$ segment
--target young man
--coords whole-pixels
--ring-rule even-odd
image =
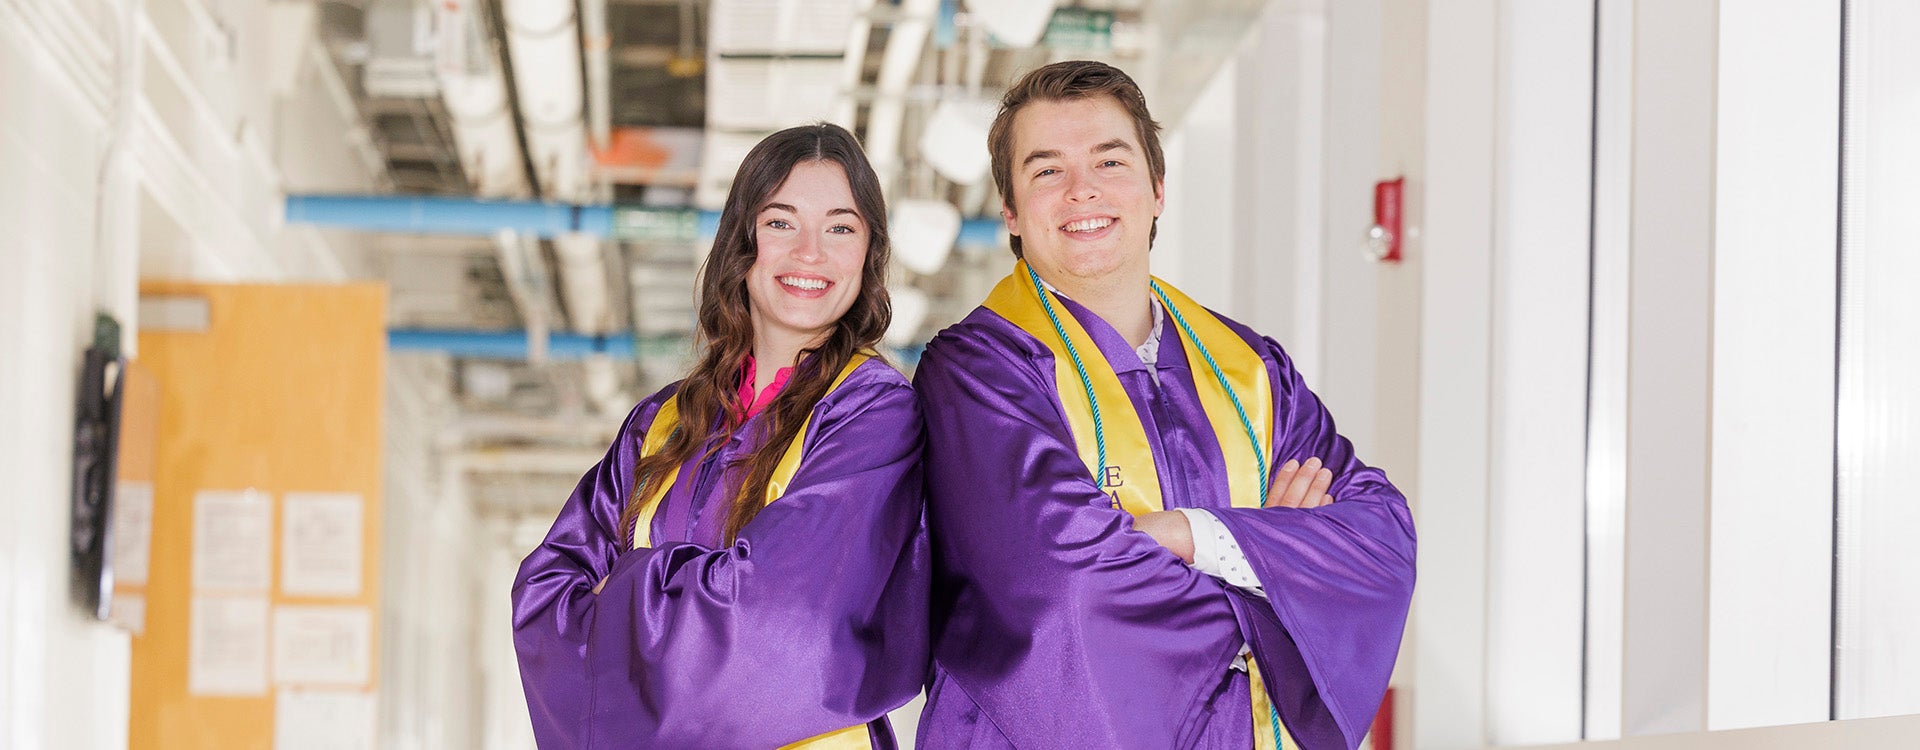
[[[933,608],[934,668],[919,733],[920,747],[1355,748],[1380,702],[1397,652],[1413,584],[1414,534],[1406,501],[1381,472],[1361,463],[1278,344],[1206,309],[1148,274],[1148,252],[1164,202],[1164,157],[1143,96],[1125,72],[1083,60],[1050,65],[1028,74],[1008,92],[988,138],[1017,264],[980,308],[930,342],[915,377],[927,422],[928,524],[935,547]]]

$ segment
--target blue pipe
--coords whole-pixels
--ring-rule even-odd
[[[526,359],[529,354],[528,340],[525,331],[480,331],[413,329],[389,329],[388,334],[388,351],[403,352],[442,352],[458,357],[497,359]],[[599,336],[556,332],[548,335],[547,354],[550,359],[579,359],[591,355],[602,355],[630,359],[636,357],[636,342],[629,333],[621,332]]]
[[[526,360],[530,353],[525,331],[484,331],[417,329],[388,329],[388,349],[392,352],[442,353],[461,358]],[[623,331],[599,336],[558,332],[549,334],[547,357],[556,360],[570,360],[599,355],[631,360],[644,348],[649,353],[667,354],[675,351],[683,351],[691,343],[683,337],[654,337],[636,341],[630,332]],[[916,366],[925,345],[916,344],[904,347],[888,347],[888,353],[896,363],[909,367]]]
[[[504,229],[546,238],[576,232],[604,238],[687,242],[716,236],[720,212],[624,205],[588,205],[423,196],[346,196],[288,195],[285,206],[287,223],[385,232],[490,236]],[[1002,244],[1003,223],[997,219],[965,219],[955,244],[993,247]]]
[[[459,234],[489,236],[505,228],[546,238],[569,232],[582,232],[605,238],[611,234],[613,208],[609,206],[578,206],[527,201],[487,201],[474,199],[419,196],[321,196],[289,195],[286,200],[287,222],[376,231],[434,234]]]

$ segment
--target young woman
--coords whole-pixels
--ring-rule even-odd
[[[522,563],[513,591],[515,643],[537,738],[541,747],[892,747],[893,737],[883,715],[915,696],[926,671],[928,570],[919,463],[922,439],[921,413],[904,377],[870,351],[891,319],[884,279],[888,253],[884,203],[876,176],[853,136],[839,126],[820,124],[782,130],[756,145],[737,171],[700,284],[700,359],[687,378],[647,398],[634,409],[604,459],[584,476],[546,538]]]

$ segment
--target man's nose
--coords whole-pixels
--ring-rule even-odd
[[[1074,202],[1088,201],[1098,198],[1098,189],[1090,175],[1078,170],[1069,172],[1069,183],[1067,187],[1067,199]]]

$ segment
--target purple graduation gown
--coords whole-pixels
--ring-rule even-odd
[[[1305,748],[1357,747],[1377,710],[1397,655],[1413,586],[1415,538],[1408,503],[1380,471],[1362,464],[1278,344],[1222,317],[1265,361],[1274,397],[1274,464],[1317,456],[1334,472],[1334,504],[1319,509],[1231,508],[1224,459],[1198,397],[1194,377],[1214,377],[1168,317],[1162,330],[1156,387],[1137,355],[1111,327],[1082,306],[1057,296],[1093,337],[1130,396],[1151,445],[1166,507],[1205,508],[1219,516],[1247,556],[1270,599],[1244,593],[1188,566],[1141,531],[1097,489],[1077,450],[1058,396],[1051,353],[1042,343],[984,306],[934,339],[927,347],[914,381],[927,418],[928,525],[934,546],[933,671],[918,737],[919,747],[1251,748],[1254,728],[1245,674],[1229,668],[1243,642],[1250,645],[1289,733]]]
[[[883,715],[915,696],[926,676],[928,561],[919,470],[924,426],[906,378],[878,358],[863,363],[815,406],[797,473],[783,495],[748,524],[731,546],[719,543],[725,514],[744,467],[726,468],[757,446],[762,415],[751,420],[706,461],[696,457],[683,468],[651,521],[652,548],[623,549],[618,525],[647,428],[678,383],[644,400],[634,409],[604,459],[584,475],[547,536],[520,566],[512,593],[515,646],[538,744],[543,748],[771,748],[866,722],[875,748],[894,745]],[[598,596],[590,591],[604,576],[607,584]]]

